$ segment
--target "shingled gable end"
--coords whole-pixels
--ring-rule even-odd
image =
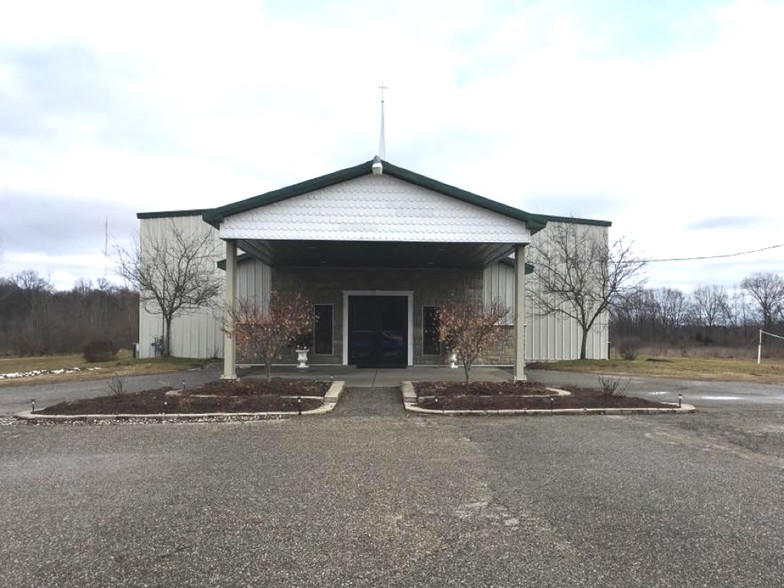
[[[315,329],[312,364],[403,366],[445,363],[445,352],[433,338],[432,311],[454,295],[502,299],[512,310],[503,343],[482,360],[486,364],[515,366],[515,378],[523,378],[524,359],[548,360],[575,357],[579,340],[577,326],[557,316],[538,316],[525,307],[525,274],[535,269],[513,260],[524,260],[528,245],[547,238],[547,225],[561,222],[580,223],[596,238],[604,238],[610,223],[531,214],[382,161],[366,163],[213,209],[140,214],[143,249],[146,236],[165,232],[174,223],[190,231],[208,225],[214,233],[216,271],[225,272],[225,298],[218,306],[249,298],[263,301],[271,290],[302,290],[319,309],[320,322]],[[252,362],[253,358],[237,358],[232,341],[221,334],[222,320],[212,309],[179,318],[173,328],[173,354],[194,357],[224,356],[224,377],[234,377],[237,362]],[[598,321],[588,341],[591,357],[605,357],[607,345],[607,318]],[[142,310],[140,321],[141,352],[152,353],[148,346],[160,330],[159,320]],[[283,362],[294,363],[293,355]]]

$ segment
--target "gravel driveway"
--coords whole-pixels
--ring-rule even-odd
[[[394,411],[385,392],[376,415],[337,411],[334,415],[249,423],[71,426],[8,425],[0,427],[0,584],[4,586],[467,586],[751,587],[780,586],[784,571],[784,500],[783,410],[728,407],[679,416],[629,417],[454,418],[408,416]],[[362,393],[351,406],[372,406],[372,399]],[[726,427],[734,422],[735,432],[727,437]]]

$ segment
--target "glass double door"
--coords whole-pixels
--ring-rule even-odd
[[[360,367],[406,367],[408,358],[408,298],[404,296],[360,296],[349,296],[348,337],[348,363]]]

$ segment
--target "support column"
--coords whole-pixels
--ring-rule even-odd
[[[520,381],[527,380],[524,372],[525,362],[525,322],[526,318],[525,311],[525,244],[515,245],[515,286],[514,307],[515,311],[514,332],[514,381]]]
[[[231,330],[233,326],[231,311],[235,309],[236,291],[237,259],[237,247],[235,241],[227,240],[226,245],[225,293],[224,310],[224,364],[223,373],[220,379],[237,380],[236,367],[236,340],[226,333]]]

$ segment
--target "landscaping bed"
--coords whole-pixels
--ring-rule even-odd
[[[271,380],[247,378],[241,381],[222,380],[179,391],[168,387],[132,393],[116,390],[109,396],[66,402],[35,411],[41,415],[137,415],[235,413],[267,413],[308,411],[324,406],[324,397],[331,384],[327,382],[275,378]],[[501,410],[599,409],[622,408],[672,408],[672,405],[615,393],[610,395],[603,389],[566,388],[567,394],[534,382],[477,382],[467,385],[455,382],[420,382],[414,384],[418,407],[427,409],[492,411]]]
[[[39,410],[35,414],[51,415],[148,414],[178,414],[270,412],[294,412],[311,410],[322,406],[325,394],[329,387],[329,383],[275,378],[271,380],[217,381],[195,388],[184,390],[175,390],[169,387],[133,393],[119,393],[102,397],[65,402]]]
[[[413,384],[417,395],[417,406],[428,409],[443,410],[529,410],[574,409],[639,408],[672,408],[673,405],[617,394],[608,394],[602,390],[571,387],[563,388],[569,395],[558,395],[552,390],[539,383],[529,382],[513,382],[496,383],[478,382],[469,384],[450,382],[419,382]]]

